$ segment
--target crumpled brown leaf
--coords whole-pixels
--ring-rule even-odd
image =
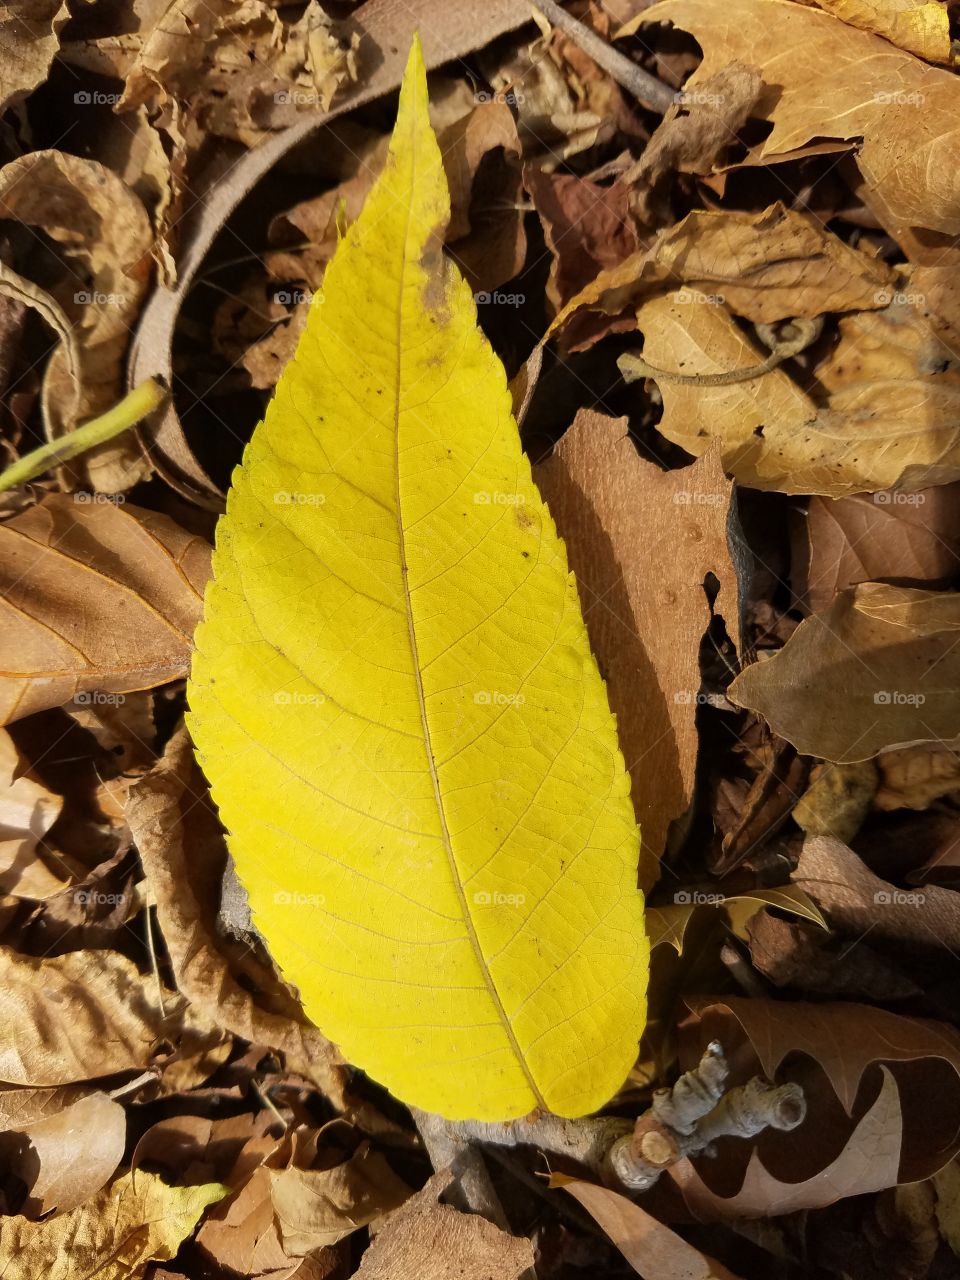
[[[0,1218],[0,1265],[6,1280],[33,1280],[42,1275],[47,1280],[76,1280],[77,1275],[96,1276],[98,1280],[130,1280],[143,1274],[148,1261],[173,1259],[183,1241],[191,1235],[207,1206],[222,1198],[227,1188],[214,1184],[179,1188],[168,1186],[159,1176],[143,1172],[124,1175],[85,1204],[51,1220],[36,1224],[22,1217]]]
[[[879,775],[879,788],[874,800],[876,808],[887,811],[903,808],[925,810],[936,800],[960,791],[960,761],[957,750],[960,743],[907,748],[881,753],[876,762]]]
[[[22,98],[45,79],[60,45],[59,32],[70,16],[67,0],[20,0],[18,4],[5,6],[0,22],[0,110],[4,111]]]
[[[344,1094],[346,1071],[336,1050],[306,1019],[300,1007],[269,964],[244,943],[222,936],[216,923],[227,856],[223,833],[185,728],[172,738],[162,759],[130,792],[126,816],[156,900],[158,919],[170,956],[179,989],[211,1021],[250,1041],[283,1051],[291,1069],[314,1080],[341,1107],[347,1106]]]
[[[125,353],[149,278],[152,234],[146,211],[137,196],[115,173],[95,161],[53,150],[34,151],[11,162],[0,171],[0,217],[37,227],[58,243],[70,270],[52,293],[73,324],[77,365],[62,345],[52,354],[44,373],[43,398],[45,429],[52,440],[112,407],[122,396]],[[150,474],[150,467],[135,437],[128,434],[88,452],[76,468],[97,490],[119,493]]]
[[[0,892],[41,899],[63,889],[64,879],[37,854],[38,843],[57,819],[63,806],[62,797],[55,794],[29,773],[26,764],[13,740],[5,730],[0,730]]]
[[[960,595],[868,583],[839,595],[830,609],[804,620],[779,652],[744,669],[727,691],[730,700],[762,715],[778,735],[793,743],[800,752],[843,764],[866,760],[887,749],[935,739],[950,740],[960,737]]]
[[[582,409],[550,458],[535,468],[534,476],[566,544],[592,646],[606,680],[611,706],[617,716],[620,742],[632,780],[632,793],[644,844],[639,882],[647,890],[656,882],[670,823],[684,814],[692,802],[698,747],[696,716],[701,681],[698,658],[700,640],[710,623],[711,607],[703,589],[706,575],[716,573],[722,588],[716,608],[723,613],[735,645],[739,643],[738,582],[727,539],[731,488],[713,455],[692,467],[666,472],[640,457],[630,438],[626,421]]]
[[[952,60],[949,13],[946,5],[938,0],[815,0],[818,7],[851,25],[883,37],[895,45],[928,61],[950,64]]]
[[[86,494],[53,494],[0,526],[0,584],[3,590],[3,627],[0,642],[0,722],[4,723],[100,690],[116,698],[126,691],[150,688],[185,674],[189,662],[192,634],[201,611],[202,595],[210,570],[210,548],[203,540],[184,531],[167,517],[126,504],[97,500]]]
[[[754,160],[765,163],[800,149],[815,139],[864,139],[853,155],[877,205],[883,209],[885,225],[896,235],[899,228],[924,227],[954,236],[960,233],[960,204],[957,167],[953,162],[956,118],[960,109],[960,87],[954,74],[928,66],[876,35],[859,30],[822,11],[786,0],[726,0],[722,6],[711,0],[663,0],[634,18],[617,35],[624,35],[649,22],[670,22],[693,35],[705,53],[702,64],[684,86],[688,93],[737,57],[758,67],[766,84],[754,113],[772,123],[772,131],[753,151]]]
[[[454,1175],[448,1170],[434,1174],[421,1191],[381,1221],[353,1280],[395,1280],[399,1277],[415,1277],[419,1280],[446,1280],[455,1274],[459,1280],[518,1280],[534,1262],[533,1247],[527,1239],[512,1237],[478,1214],[465,1214],[448,1205],[438,1204],[438,1198],[450,1184]]]

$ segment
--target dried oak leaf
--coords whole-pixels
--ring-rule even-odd
[[[960,179],[954,159],[956,120],[960,107],[960,84],[952,73],[929,66],[872,33],[859,30],[819,10],[787,0],[729,0],[720,7],[711,0],[662,0],[627,24],[618,34],[627,34],[650,22],[670,22],[693,35],[704,52],[703,62],[684,87],[689,93],[735,58],[757,65],[765,83],[754,114],[769,121],[773,129],[751,154],[757,163],[770,163],[819,140],[862,140],[853,155],[889,230],[919,227],[955,236],[960,232]]]
[[[946,4],[938,0],[816,0],[817,7],[851,25],[883,37],[891,43],[927,61],[950,64],[952,60],[949,13]]]
[[[0,1267],[6,1280],[33,1280],[42,1275],[47,1280],[75,1280],[79,1276],[96,1276],[98,1280],[128,1280],[143,1275],[148,1261],[173,1259],[183,1241],[192,1233],[208,1205],[222,1198],[227,1188],[214,1184],[177,1188],[168,1185],[156,1175],[142,1172],[124,1175],[83,1205],[46,1222],[34,1223],[22,1217],[0,1218]]]
[[[563,538],[576,578],[587,629],[615,712],[643,841],[640,883],[645,890],[657,881],[670,823],[686,813],[692,802],[698,750],[696,715],[700,685],[699,646],[713,614],[703,586],[708,573],[717,575],[722,589],[715,607],[725,615],[729,635],[739,644],[738,578],[727,540],[732,490],[714,454],[687,468],[666,472],[640,457],[629,435],[627,422],[582,409],[549,458],[534,469],[534,477]]]
[[[960,736],[960,651],[956,648],[960,622],[960,595],[867,583],[837,596],[832,607],[803,621],[780,651],[744,669],[727,691],[730,701],[761,714],[779,736],[791,741],[801,753],[840,763],[853,763],[874,757],[882,750],[934,740],[952,740]]]
[[[203,540],[182,530],[168,517],[128,505],[84,500],[89,496],[53,494],[0,526],[0,586],[3,595],[0,653],[0,724],[64,703],[79,695],[102,689],[116,693],[153,687],[184,675],[189,664],[192,635],[202,607],[202,593],[209,574],[210,548]]]
[[[0,22],[0,111],[5,111],[44,81],[60,46],[59,32],[70,16],[67,0],[21,0],[17,4],[4,6]]]
[[[780,367],[763,375],[721,385],[686,384],[670,380],[669,373],[715,376],[754,367],[769,353],[756,338],[747,337],[717,297],[698,299],[680,291],[643,303],[636,316],[645,337],[643,360],[668,375],[658,381],[664,409],[658,430],[674,443],[698,457],[717,439],[722,444],[724,468],[745,486],[794,494],[817,494],[838,498],[869,490],[917,490],[951,482],[960,476],[960,374],[951,368],[928,374],[918,370],[912,378],[866,378],[821,396],[821,405]],[[692,301],[716,305],[688,305]]]
[[[338,1052],[306,1019],[301,1008],[269,964],[247,945],[220,934],[217,921],[227,856],[223,833],[186,731],[181,729],[171,740],[161,761],[130,791],[126,817],[156,899],[158,920],[168,949],[179,989],[208,1019],[243,1038],[284,1052],[289,1068],[315,1081],[343,1109],[346,1072]]]
[[[734,313],[750,321],[768,323],[799,317],[812,318],[828,312],[855,311],[886,306],[896,277],[887,265],[844,243],[813,217],[775,204],[760,212],[696,211],[664,231],[651,246],[598,275],[567,303],[550,326],[548,336],[558,336],[573,350],[596,340],[604,331],[593,326],[583,335],[580,331],[587,319],[579,313],[597,311],[611,317],[622,317],[647,299],[681,285],[687,322],[692,323],[699,312],[720,310],[723,302]]]
[[[74,368],[71,353],[62,346],[52,354],[44,373],[43,402],[46,433],[54,440],[113,406],[122,396],[125,352],[149,279],[152,230],[143,204],[122,179],[98,162],[54,150],[43,150],[21,156],[0,170],[0,217],[37,227],[58,244],[69,267],[66,280],[53,292],[72,323],[79,368]],[[121,492],[150,474],[150,466],[136,440],[128,434],[87,452],[76,471],[102,492]]]
[[[455,1275],[461,1280],[518,1280],[534,1264],[534,1252],[530,1240],[510,1236],[480,1215],[463,1213],[448,1205],[439,1205],[438,1200],[454,1178],[448,1170],[434,1174],[420,1192],[378,1223],[371,1244],[365,1252],[354,1280],[394,1280],[404,1275],[422,1280],[446,1280]]]

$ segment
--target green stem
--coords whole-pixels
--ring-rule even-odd
[[[138,423],[161,403],[166,394],[165,390],[153,380],[147,380],[138,386],[113,408],[61,438],[43,445],[22,457],[0,473],[0,492],[12,489],[42,474],[55,465],[73,458],[100,444],[107,442]]]

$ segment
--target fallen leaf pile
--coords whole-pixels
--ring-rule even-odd
[[[148,377],[163,384],[163,405],[138,427],[0,496],[0,1267],[11,1280],[400,1280],[555,1280],[636,1274],[651,1280],[940,1280],[960,1273],[960,207],[957,8],[943,0],[729,0],[405,1],[139,0],[122,6],[23,0],[0,13],[0,468],[103,414]],[[637,1132],[718,1044],[730,1072],[713,1140],[674,1152],[641,1192],[558,1149],[438,1133],[316,1029],[269,951],[183,718],[218,518],[245,446],[296,349],[331,262],[385,166],[403,66],[419,30],[450,212],[443,248],[467,281],[464,304],[505,367],[531,475],[565,545],[591,647],[606,687],[642,838],[636,880],[647,896],[650,1011],[632,1070],[602,1114]],[[318,911],[308,919],[323,969],[306,1007],[337,989],[355,1022],[387,1022],[372,982],[350,1000],[358,954]],[[599,876],[579,880],[573,917],[596,972],[614,973]],[[351,519],[380,462],[346,430],[329,467],[358,486],[338,502]],[[750,1125],[749,1090],[791,1087],[804,1101],[795,1123]],[[290,577],[289,616],[314,617],[295,579],[296,549],[263,543],[266,566]],[[278,830],[289,817],[265,767],[238,779]],[[586,986],[553,1000],[552,1021],[575,1030],[594,1014]],[[372,517],[344,551],[385,581]],[[462,1054],[453,1092],[469,1106],[482,1072]],[[524,970],[536,995],[553,960],[540,950]],[[531,636],[547,626],[524,595],[515,603]],[[288,430],[290,475],[314,465]],[[252,683],[239,654],[219,693]],[[369,892],[370,928],[399,940]],[[580,1097],[583,1067],[549,1063]],[[461,446],[472,429],[462,412],[442,427]],[[311,895],[291,879],[280,890],[308,913]]]

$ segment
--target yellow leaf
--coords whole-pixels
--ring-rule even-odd
[[[298,349],[238,469],[222,522],[191,681],[191,728],[257,922],[285,976],[299,988],[307,1012],[347,1056],[407,1102],[452,1117],[513,1118],[540,1106],[568,1116],[591,1112],[619,1087],[632,1064],[644,1018],[647,956],[641,895],[635,889],[639,839],[612,715],[589,647],[565,553],[520,448],[503,369],[479,330],[470,289],[440,251],[450,201],[430,121],[420,43],[414,43],[387,165],[328,268]]]

